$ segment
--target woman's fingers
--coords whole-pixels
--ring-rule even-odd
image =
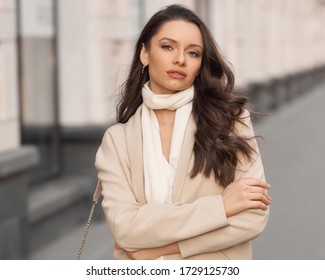
[[[244,179],[240,179],[242,184],[243,182],[246,185],[250,186],[254,186],[261,187],[265,189],[271,189],[271,184],[270,186],[267,182],[263,181],[253,178],[242,178]]]
[[[259,193],[263,194],[267,196],[270,201],[271,199],[271,198],[267,192],[266,192],[264,188],[259,187],[255,186],[247,186],[245,189],[246,192],[249,193]]]
[[[250,201],[250,207],[248,208],[253,209],[257,209],[266,210],[268,209],[268,205],[267,205],[260,201],[252,200],[254,201]]]
[[[266,205],[266,206],[270,205],[271,201],[270,197],[267,194],[263,193],[251,193],[248,195],[248,199],[251,201],[259,201]]]
[[[265,205],[266,207],[271,204],[271,200],[272,200],[270,196],[266,191],[266,189],[270,189],[271,187],[269,184],[263,181],[252,178],[247,178],[245,181],[247,185],[243,187],[248,199],[253,202],[254,206],[258,208],[265,209]],[[263,204],[261,204],[257,202],[261,202]]]
[[[242,178],[235,181],[226,187],[222,195],[224,203],[225,210],[227,217],[234,215],[249,209],[258,209],[267,210],[269,205],[271,204],[271,198],[267,192],[271,187],[268,183],[254,178]]]

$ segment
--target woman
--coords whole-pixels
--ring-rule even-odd
[[[271,200],[267,192],[270,187],[264,180],[263,168],[250,120],[249,112],[244,107],[247,100],[234,92],[234,75],[223,58],[206,26],[193,12],[181,6],[172,5],[154,15],[145,26],[137,42],[129,76],[124,86],[121,101],[118,107],[118,123],[107,130],[96,156],[96,166],[102,187],[103,202],[102,207],[116,243],[114,252],[116,259],[252,259],[250,241],[262,232],[267,222],[269,205]]]

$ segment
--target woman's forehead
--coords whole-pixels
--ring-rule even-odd
[[[173,21],[168,21],[161,25],[161,26],[158,31],[153,37],[153,39],[158,41],[164,38],[168,38],[173,40],[177,42],[182,42],[182,43],[186,42],[190,44],[194,44],[199,45],[203,47],[203,41],[201,32],[198,26],[193,23],[184,21],[182,20],[171,20]]]

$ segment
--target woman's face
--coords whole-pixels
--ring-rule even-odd
[[[177,92],[189,88],[193,83],[200,69],[202,61],[203,45],[203,41],[201,33],[199,29],[195,24],[183,21],[184,20],[175,20],[164,23],[159,30],[152,38],[148,48],[142,47],[140,57],[142,64],[148,66],[149,74],[149,82],[151,90],[158,94],[168,94]]]

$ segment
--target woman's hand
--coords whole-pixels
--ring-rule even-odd
[[[152,248],[142,249],[135,251],[126,251],[128,257],[133,260],[153,260],[158,258],[164,255],[180,253],[179,248],[177,243],[173,243],[162,247]],[[115,244],[115,248],[123,250],[116,242]]]
[[[252,178],[241,178],[228,185],[222,195],[226,214],[227,217],[230,217],[234,215],[242,212],[249,209],[258,209],[267,210],[271,202],[271,197],[267,194],[266,190],[271,188],[271,186],[265,182]]]
[[[142,249],[137,251],[127,252],[127,255],[130,259],[135,260],[153,260],[158,258],[162,256],[163,255],[160,249],[161,248],[150,248],[148,249]]]

